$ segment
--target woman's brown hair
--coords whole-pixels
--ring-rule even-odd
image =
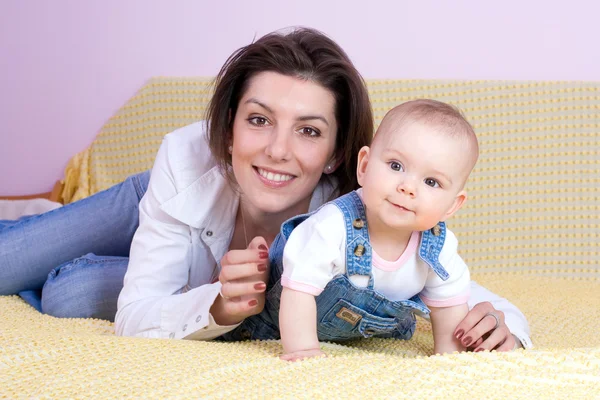
[[[321,32],[306,28],[297,28],[287,34],[273,32],[262,37],[255,42],[239,49],[228,58],[215,79],[215,90],[207,111],[208,135],[211,151],[224,171],[229,171],[230,157],[228,150],[231,138],[233,122],[239,102],[247,88],[250,78],[259,73],[269,71],[314,82],[329,90],[334,95],[336,102],[335,114],[338,126],[335,155],[339,166],[333,174],[338,180],[337,195],[344,194],[358,187],[356,175],[358,153],[361,147],[370,144],[373,136],[373,120],[371,107],[365,82],[341,47]],[[228,178],[233,181],[231,174]]]

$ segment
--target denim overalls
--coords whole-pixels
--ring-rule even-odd
[[[373,288],[372,255],[364,206],[357,192],[352,192],[332,201],[344,214],[346,233],[346,273],[337,276],[329,282],[323,292],[316,298],[317,310],[317,333],[320,341],[336,341],[375,336],[380,337],[402,339],[411,339],[416,326],[415,313],[425,317],[430,311],[417,294],[408,300],[392,301],[387,299]],[[248,318],[236,329],[222,336],[222,340],[267,339],[279,339],[279,307],[282,288],[281,283],[283,252],[285,244],[293,229],[312,214],[305,214],[290,219],[284,223],[270,250],[270,277],[264,310],[259,314]],[[439,255],[443,247],[446,234],[445,224],[441,222],[430,231],[423,232],[418,252],[419,256],[431,267],[442,280],[447,280],[449,276],[447,272],[439,262]],[[368,287],[356,287],[348,278],[352,275],[363,275],[369,277]]]

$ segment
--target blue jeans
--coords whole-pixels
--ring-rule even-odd
[[[28,216],[15,221],[0,221],[0,295],[18,294],[26,301],[40,311],[57,317],[92,317],[113,320],[116,313],[116,302],[123,284],[132,238],[139,224],[138,205],[148,186],[150,171],[129,177],[123,182],[87,198],[39,215]]]

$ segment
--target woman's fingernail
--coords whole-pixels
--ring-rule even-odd
[[[258,271],[260,272],[264,272],[268,269],[267,268],[266,264],[259,264],[257,267]]]
[[[463,344],[466,346],[468,346],[472,343],[472,339],[471,337],[467,337],[463,340]]]
[[[258,303],[259,302],[255,299],[251,300],[248,303],[249,306],[252,307],[256,306]]]
[[[268,251],[268,248],[263,244],[262,244],[258,246],[258,249],[264,251]]]
[[[478,348],[473,351],[478,352],[484,351],[484,349],[482,348]]]
[[[259,252],[259,257],[262,259],[268,259],[269,255],[270,254],[266,251],[263,251]]]
[[[256,290],[264,290],[266,288],[266,284],[263,282],[262,282],[255,284],[254,287]]]
[[[464,330],[460,329],[462,330],[459,330],[456,334],[456,336],[455,336],[457,340],[460,340],[464,334]]]

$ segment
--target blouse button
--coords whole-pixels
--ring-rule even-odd
[[[185,324],[182,329],[184,332],[185,332],[187,328],[187,324]]]
[[[206,233],[206,236],[211,237],[213,234],[214,233],[210,230],[209,229]]]
[[[198,323],[202,319],[202,315],[198,315],[195,321]]]

